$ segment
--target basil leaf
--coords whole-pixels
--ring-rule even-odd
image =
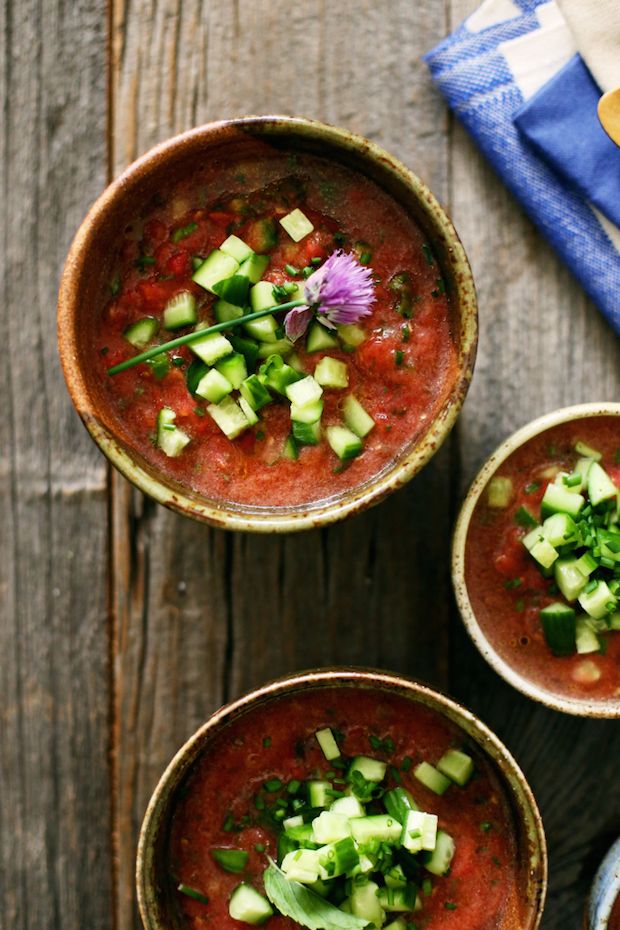
[[[266,895],[279,912],[311,930],[361,930],[368,925],[368,921],[342,911],[299,882],[288,880],[282,871],[272,862],[263,875]]]

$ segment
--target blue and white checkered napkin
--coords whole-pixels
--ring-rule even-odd
[[[597,120],[595,106],[601,91],[578,53],[576,41],[557,3],[543,0],[488,0],[453,33],[425,57],[433,78],[450,105],[505,182],[613,326],[620,334],[620,167],[620,150],[608,139]]]

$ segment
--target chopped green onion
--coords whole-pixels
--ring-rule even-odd
[[[435,262],[434,256],[429,245],[425,243],[422,246],[422,250],[425,258],[428,264],[432,266]]]
[[[517,523],[524,528],[532,529],[538,526],[538,522],[530,512],[525,507],[521,506],[516,512],[514,518],[516,523]]]
[[[228,872],[237,874],[243,871],[247,864],[249,856],[248,852],[240,849],[222,848],[215,848],[210,851],[213,858],[221,868]]]
[[[271,793],[276,792],[282,788],[282,782],[279,778],[275,778],[269,780],[264,783],[265,790]]]
[[[294,266],[290,264],[286,264],[285,266],[285,270],[288,274],[292,276],[296,276],[300,274],[300,270]]]
[[[178,228],[173,232],[171,236],[171,240],[175,243],[177,243],[190,235],[198,228],[198,224],[195,222],[191,222],[183,227]]]
[[[524,490],[526,494],[530,494],[535,492],[535,491],[539,490],[540,486],[539,482],[535,481],[527,485]]]
[[[177,886],[177,890],[181,893],[205,905],[209,904],[209,898],[201,892],[185,884],[181,883]]]

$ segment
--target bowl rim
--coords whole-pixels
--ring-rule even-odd
[[[586,910],[584,925],[584,930],[607,930],[608,921],[614,905],[620,894],[620,838],[618,838],[609,849],[600,864],[593,880]]]
[[[519,672],[497,653],[487,638],[478,622],[469,598],[465,577],[465,556],[467,537],[471,518],[477,503],[490,478],[512,453],[531,439],[553,427],[574,420],[605,416],[620,416],[620,403],[603,401],[568,406],[551,411],[529,422],[506,438],[486,460],[471,483],[461,507],[454,529],[451,559],[452,582],[459,612],[469,635],[483,657],[502,678],[524,695],[552,709],[576,716],[599,718],[620,718],[620,700],[604,702],[590,698],[579,699],[562,695],[544,688]]]
[[[431,458],[448,435],[457,418],[472,377],[478,339],[477,302],[472,273],[463,247],[449,217],[424,182],[400,161],[375,143],[345,129],[302,117],[262,115],[215,121],[186,131],[158,144],[137,159],[105,189],[92,206],[78,230],[69,251],[61,279],[58,300],[58,344],[63,373],[73,403],[95,443],[114,466],[139,489],[158,502],[183,514],[218,527],[255,532],[293,532],[327,525],[375,504],[410,480]],[[96,237],[98,227],[129,185],[148,175],[152,167],[181,152],[185,145],[202,139],[207,143],[236,128],[266,135],[279,133],[299,138],[323,139],[336,151],[351,152],[377,166],[410,189],[423,210],[434,235],[444,238],[456,282],[454,305],[457,309],[460,341],[458,374],[448,396],[427,430],[410,450],[359,487],[351,489],[342,497],[333,497],[307,505],[300,504],[285,510],[271,509],[260,510],[226,501],[200,499],[171,482],[155,467],[151,475],[99,419],[96,402],[90,394],[78,360],[77,297],[79,282],[84,266],[84,254]]]
[[[548,876],[548,855],[543,823],[534,795],[519,765],[500,738],[471,711],[446,694],[424,683],[404,675],[368,667],[350,666],[334,666],[291,673],[255,688],[215,711],[185,742],[166,767],[155,788],[148,804],[140,830],[136,861],[136,886],[139,910],[145,930],[167,930],[155,915],[151,914],[149,904],[152,888],[149,878],[154,858],[154,844],[161,822],[165,823],[170,815],[170,801],[177,786],[214,735],[230,721],[251,707],[296,691],[324,687],[357,687],[392,691],[414,699],[421,699],[435,711],[465,731],[478,747],[496,766],[507,794],[512,803],[514,820],[523,830],[528,846],[529,866],[526,872],[530,899],[530,923],[522,930],[537,930],[541,921],[546,897]]]

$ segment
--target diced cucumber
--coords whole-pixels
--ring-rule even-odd
[[[376,841],[399,845],[403,828],[401,824],[394,818],[386,814],[379,814],[350,819],[351,832],[355,840],[362,845]]]
[[[488,506],[495,509],[504,509],[510,504],[513,494],[513,482],[509,477],[503,476],[494,476],[488,483],[486,494]]]
[[[588,494],[591,505],[595,507],[604,502],[616,498],[618,490],[614,483],[602,467],[595,461],[591,466],[588,475]]]
[[[580,570],[578,566],[578,561],[574,558],[560,558],[555,562],[554,569],[554,575],[555,581],[564,597],[570,602],[575,601],[587,583],[587,577]]]
[[[615,606],[617,602],[617,598],[612,594],[606,581],[600,579],[593,590],[587,592],[582,590],[578,598],[579,603],[589,616],[598,619],[606,616]]]
[[[225,336],[218,332],[210,333],[201,338],[189,344],[191,349],[205,364],[211,366],[225,356],[229,355],[233,350],[233,346]]]
[[[315,369],[314,376],[317,383],[324,387],[336,389],[348,387],[348,366],[342,361],[326,356],[317,365]]]
[[[251,374],[239,385],[239,390],[242,396],[253,410],[257,411],[266,405],[271,402],[272,398],[267,389],[255,374]]]
[[[329,445],[341,461],[347,461],[359,455],[363,450],[363,442],[358,436],[346,427],[338,426],[329,426],[326,430],[327,438]]]
[[[345,345],[351,348],[355,348],[362,344],[366,338],[366,333],[361,327],[356,324],[339,324],[337,327],[337,332],[340,339]]]
[[[244,397],[240,396],[238,400],[239,405],[245,416],[250,426],[254,425],[259,422],[259,418],[255,412]]]
[[[579,571],[587,578],[598,566],[598,564],[588,551],[586,552],[576,560],[575,564]]]
[[[298,443],[304,445],[317,445],[321,437],[321,423],[320,419],[312,423],[304,423],[295,420],[291,421],[292,432],[293,436]]]
[[[558,551],[542,536],[542,528],[536,528],[524,537],[522,541],[532,557],[544,568],[549,568],[558,559]]]
[[[263,218],[253,222],[250,226],[248,232],[248,236],[254,247],[255,252],[260,253],[265,253],[276,246],[278,241],[278,232],[276,223],[273,218]]]
[[[304,822],[302,815],[295,815],[282,820],[282,826],[285,832],[290,829],[295,828],[293,827],[303,826]]]
[[[616,611],[608,617],[609,629],[615,631],[620,631],[620,611]]]
[[[373,924],[375,928],[381,928],[385,920],[385,912],[381,906],[378,897],[379,887],[375,882],[369,881],[362,884],[354,884],[351,891],[350,899],[351,911],[354,916],[361,918],[369,923]]]
[[[600,642],[597,635],[593,629],[588,618],[584,617],[578,617],[576,621],[576,647],[578,654],[587,654],[600,651]]]
[[[331,783],[323,780],[309,780],[306,784],[308,793],[308,797],[310,806],[316,808],[328,808],[332,800],[331,792]]]
[[[283,357],[287,357],[292,353],[294,346],[288,339],[284,338],[271,342],[263,342],[259,344],[257,354],[258,359],[267,359],[272,355],[279,355]],[[258,320],[257,322],[262,322],[262,320]]]
[[[407,930],[407,922],[403,918],[399,917],[392,921],[388,924],[384,926],[383,930]]]
[[[450,749],[441,757],[437,764],[437,769],[444,775],[461,787],[467,784],[473,774],[474,768],[474,764],[472,758],[462,751]]]
[[[404,887],[407,885],[407,879],[401,865],[398,864],[391,867],[384,875],[386,886],[391,888]]]
[[[312,884],[318,880],[321,869],[319,859],[318,850],[301,849],[291,851],[285,855],[280,866],[282,871],[286,874],[287,878],[292,881],[297,881],[303,884]]]
[[[256,312],[272,308],[277,305],[277,301],[274,296],[273,291],[274,286],[272,282],[264,281],[260,281],[251,287],[250,292],[250,298],[252,310]]]
[[[236,887],[231,896],[229,904],[229,914],[231,918],[253,925],[260,925],[273,915],[273,910],[268,900],[251,885],[243,883]]]
[[[176,417],[176,412],[168,407],[164,407],[159,412],[157,418],[157,446],[169,457],[177,457],[190,442],[190,437],[183,431],[178,428],[175,423]]]
[[[378,899],[380,904],[385,911],[392,912],[411,912],[416,909],[417,891],[415,885],[408,885],[403,888],[394,888],[384,887],[379,890],[378,895]]]
[[[291,384],[299,380],[300,376],[292,367],[284,363],[282,357],[276,354],[272,354],[267,359],[265,363],[260,367],[259,378],[263,384],[269,388],[286,397],[286,388]],[[313,417],[312,421],[318,417]]]
[[[351,795],[335,799],[329,809],[336,813],[342,814],[350,818],[365,817],[365,808],[355,796]]]
[[[234,275],[239,267],[239,263],[233,257],[222,252],[217,249],[211,252],[211,253],[194,273],[192,280],[207,290],[213,292],[213,286],[219,282]]]
[[[563,487],[568,491],[572,493],[580,493],[582,490],[584,485],[582,475],[578,472],[570,473],[561,471],[554,477],[554,484],[557,484]],[[572,483],[567,484],[567,480]]]
[[[358,437],[363,438],[371,432],[376,423],[353,394],[346,396],[343,406],[343,415],[346,426],[354,432]]]
[[[438,830],[436,840],[436,845],[433,852],[424,856],[424,867],[432,874],[439,876],[446,875],[449,870],[455,851],[455,844],[453,838],[448,834],[442,830]]]
[[[188,390],[191,394],[195,394],[197,386],[202,378],[208,371],[208,366],[198,358],[194,358],[189,365],[186,372],[186,383]]]
[[[379,783],[384,779],[387,767],[387,763],[365,756],[357,756],[351,761],[348,773],[348,779],[351,780],[351,776],[354,771],[359,772],[367,781]]]
[[[338,348],[338,340],[333,332],[326,327],[315,320],[310,325],[306,342],[306,352],[311,352],[327,350],[334,348]]]
[[[212,291],[222,299],[231,304],[240,307],[246,306],[248,300],[249,288],[249,281],[247,277],[237,274],[216,283],[212,287]]]
[[[595,460],[587,457],[581,457],[577,462],[574,468],[574,472],[581,475],[582,483],[582,488],[586,486],[590,467]]]
[[[412,810],[408,814],[402,829],[401,840],[402,846],[415,854],[423,850],[431,851],[435,849],[438,819],[436,815]]]
[[[260,255],[253,253],[250,257],[243,262],[239,267],[238,274],[247,277],[251,284],[255,284],[260,281],[269,263],[269,257],[266,255]]]
[[[278,324],[273,316],[269,315],[259,319],[252,320],[243,324],[245,331],[252,337],[262,343],[276,344],[277,340],[277,334]],[[269,351],[274,352],[271,346]]]
[[[286,389],[286,394],[291,402],[299,407],[303,407],[320,399],[323,393],[323,389],[316,381],[313,376],[310,375],[289,385]]]
[[[222,299],[218,299],[213,306],[215,318],[218,323],[227,322],[231,320],[240,318],[243,314],[243,309]]]
[[[248,370],[252,371],[255,367],[258,354],[258,343],[252,339],[245,338],[234,333],[229,333],[228,337],[234,350],[244,356]]]
[[[226,396],[219,404],[210,404],[206,410],[229,439],[234,439],[244,431],[250,425],[243,412],[235,400],[231,396]]]
[[[143,348],[150,343],[158,331],[159,323],[154,317],[145,317],[129,325],[124,331],[123,336],[130,344],[136,348]]]
[[[438,795],[442,795],[452,783],[450,779],[440,772],[433,766],[426,762],[421,762],[414,770],[414,775],[419,782]]]
[[[248,376],[247,368],[244,356],[242,354],[233,352],[233,353],[223,358],[215,364],[215,369],[229,381],[234,389],[239,389],[240,385]]]
[[[556,513],[547,518],[543,523],[542,532],[549,544],[555,548],[571,543],[576,542],[578,534],[576,525],[572,517],[565,513]]]
[[[312,827],[314,836],[319,844],[327,844],[351,836],[351,827],[347,816],[327,809],[312,821]]]
[[[183,291],[168,300],[164,308],[163,317],[163,325],[166,330],[174,330],[197,323],[197,309],[196,299],[193,294],[188,291]]]
[[[289,235],[295,242],[299,242],[314,230],[314,226],[300,209],[296,208],[288,214],[280,219],[280,223]]]
[[[295,404],[291,404],[290,411],[291,420],[305,424],[311,424],[320,420],[323,412],[323,400],[321,399],[310,403],[301,407]]]
[[[203,377],[196,388],[195,394],[217,405],[223,398],[232,392],[233,386],[227,378],[214,368],[208,371]]]
[[[403,826],[410,810],[419,810],[416,804],[408,790],[399,786],[386,792],[383,798],[383,802],[386,809],[387,813],[396,818]]]
[[[576,442],[574,447],[576,452],[581,456],[591,459],[596,462],[600,461],[602,458],[602,453],[586,444],[586,443],[580,440]]]
[[[324,728],[315,732],[315,736],[326,759],[330,761],[341,757],[341,752],[331,728]]]
[[[240,264],[253,255],[253,251],[245,242],[235,235],[230,235],[219,247],[220,251],[225,253],[231,256]]]
[[[550,516],[554,513],[566,513],[573,517],[576,517],[585,504],[585,498],[580,494],[576,494],[561,486],[550,483],[548,484],[541,502],[541,514],[544,519]]]
[[[285,441],[282,454],[284,458],[290,461],[297,461],[299,457],[299,452],[296,440],[292,434],[289,434]]]
[[[297,826],[286,829],[286,836],[292,840],[296,846],[300,846],[304,848],[310,848],[318,846],[318,845],[315,841],[311,823],[305,823],[301,826]]]
[[[543,631],[547,644],[554,654],[559,656],[570,655],[575,652],[576,644],[575,638],[576,634],[575,612],[573,608],[562,602],[556,602],[541,609],[540,614]]]

